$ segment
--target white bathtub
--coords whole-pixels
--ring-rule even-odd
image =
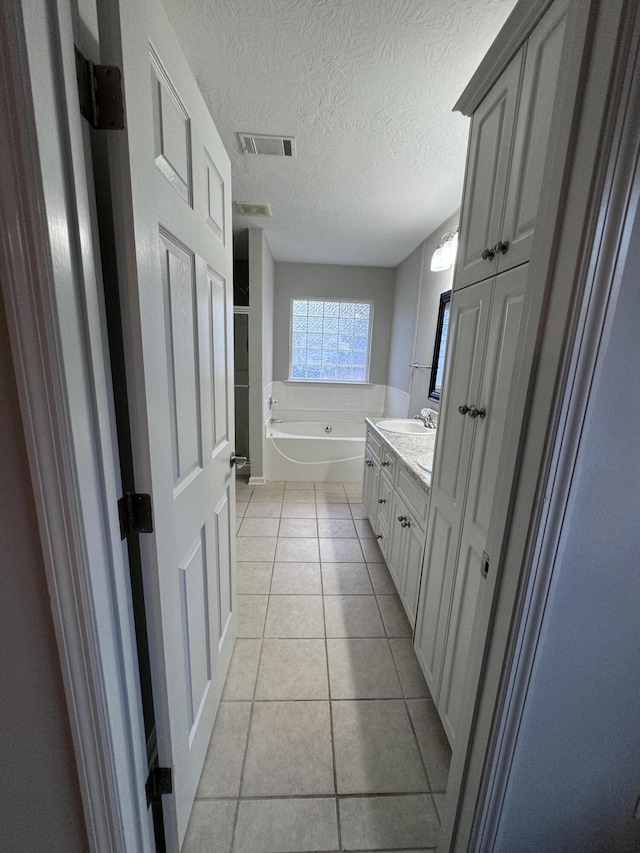
[[[342,422],[329,419],[325,421],[289,421],[266,426],[265,468],[267,480],[362,482],[366,426],[364,422]]]

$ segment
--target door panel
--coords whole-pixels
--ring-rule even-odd
[[[155,532],[141,543],[160,764],[174,770],[174,795],[163,797],[167,849],[179,851],[187,826],[235,639],[235,484],[229,464],[233,437],[232,268],[230,228],[230,168],[228,158],[189,68],[158,0],[99,0],[102,60],[123,67],[127,130],[110,136],[110,157],[120,280],[124,283],[122,301],[137,488],[152,493]]]
[[[566,20],[567,2],[563,0],[553,4],[536,28],[528,41],[516,127],[504,221],[500,239],[509,242],[508,253],[499,256],[498,271],[502,272],[530,259],[551,126],[551,120],[555,101]]]
[[[474,114],[471,128],[460,232],[460,240],[454,285],[455,290],[495,275],[498,259],[482,260],[482,253],[485,248],[492,248],[500,238],[515,117],[524,51],[524,47],[516,55]]]

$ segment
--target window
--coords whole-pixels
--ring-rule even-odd
[[[372,326],[373,304],[369,302],[294,298],[291,303],[291,319],[290,380],[368,382],[371,330]]]
[[[451,290],[441,293],[436,334],[434,352],[432,362],[430,384],[428,398],[440,402],[442,387],[445,357],[450,315]]]

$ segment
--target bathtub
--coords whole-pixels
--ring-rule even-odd
[[[289,421],[266,426],[265,459],[266,480],[362,482],[364,466],[363,464],[366,430],[365,422],[350,422],[327,420],[310,422],[298,421]]]

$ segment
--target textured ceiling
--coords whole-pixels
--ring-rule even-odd
[[[163,0],[231,159],[234,200],[269,203],[271,219],[241,216],[234,210],[234,234],[250,227],[263,227],[276,260],[381,266],[396,266],[460,204],[469,120],[450,110],[514,5],[516,0]],[[243,155],[236,135],[238,131],[296,136],[297,158]]]

